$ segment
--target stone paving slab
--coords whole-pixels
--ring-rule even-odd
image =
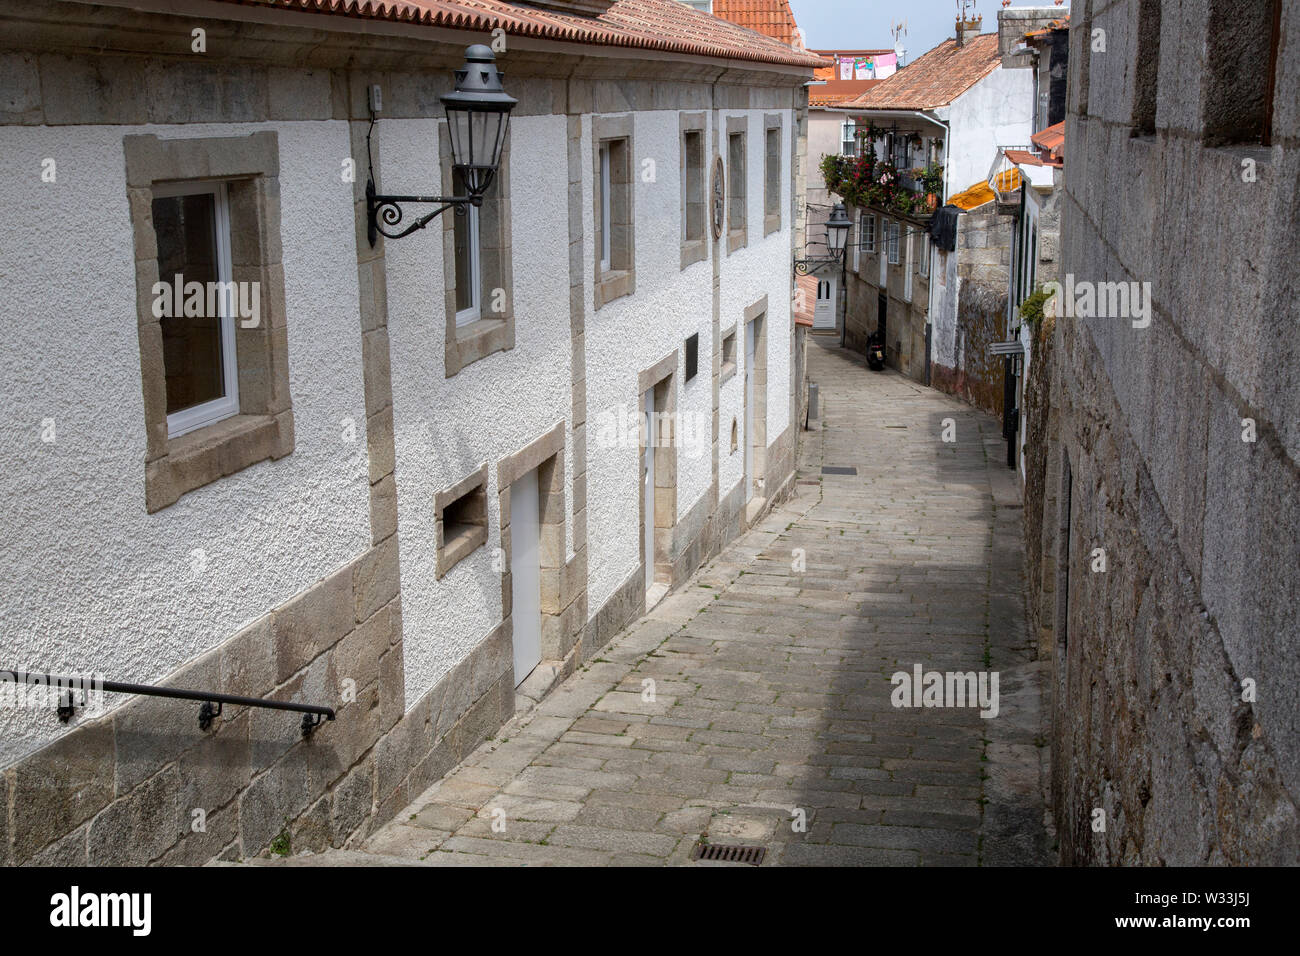
[[[1000,424],[988,415],[892,373],[870,373],[848,353],[812,345],[809,376],[821,385],[824,420],[801,441],[795,494],[532,708],[515,719],[357,851],[334,855],[344,865],[380,860],[423,865],[709,865],[691,859],[697,840],[767,846],[765,865],[828,866],[1051,864],[1043,801],[1046,759],[1041,730],[1044,677],[1024,629],[1017,485],[1001,464]],[[891,674],[924,670],[1000,673],[999,716],[983,719],[973,707],[893,707]],[[856,465],[857,476],[822,476],[822,465]],[[946,418],[956,423],[956,443],[939,439]],[[332,856],[327,852],[298,865],[319,865]]]

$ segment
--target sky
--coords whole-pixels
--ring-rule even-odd
[[[957,0],[816,0],[789,0],[796,22],[803,32],[807,46],[812,49],[891,49],[894,45],[890,24],[906,20],[906,35],[902,38],[906,53],[906,62],[910,62],[953,35],[957,11]],[[975,0],[973,15],[984,16],[983,32],[995,32],[997,11],[1001,5],[997,0]]]

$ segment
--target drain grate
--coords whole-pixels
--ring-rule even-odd
[[[855,466],[823,466],[821,470],[823,475],[857,475],[857,470]]]
[[[693,853],[693,859],[751,864],[756,866],[761,864],[765,856],[766,848],[759,846],[753,846],[718,844],[707,844],[696,842]]]

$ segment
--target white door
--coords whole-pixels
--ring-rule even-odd
[[[510,508],[513,650],[515,680],[517,687],[541,661],[540,639],[541,621],[540,594],[539,501],[537,472],[533,470],[520,477],[511,485]]]
[[[837,320],[835,307],[837,280],[830,278],[820,278],[817,284],[817,295],[814,312],[814,322],[813,329],[818,330],[834,330],[837,326]]]
[[[754,367],[756,346],[755,341],[757,326],[755,320],[745,324],[744,407],[744,499],[747,504],[751,500],[753,492],[752,457],[753,453],[752,448],[754,429],[754,394],[755,382]]]
[[[645,447],[643,451],[643,493],[645,505],[645,515],[643,533],[643,557],[645,568],[645,586],[647,593],[654,583],[654,533],[655,491],[654,450],[656,439],[653,392],[653,388],[646,391],[643,398],[642,409],[644,420]]]

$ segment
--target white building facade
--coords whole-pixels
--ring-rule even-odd
[[[369,19],[215,2],[118,7],[3,2],[0,144],[17,170],[0,188],[8,237],[0,256],[0,291],[21,309],[4,326],[5,496],[16,513],[5,542],[0,668],[155,684],[326,706],[336,714],[308,735],[283,711],[230,706],[200,729],[197,702],[107,693],[61,720],[24,683],[0,682],[0,863],[176,863],[257,854],[284,831],[302,848],[361,840],[498,728],[525,699],[536,699],[786,493],[794,478],[799,354],[791,308],[796,153],[813,58],[668,0],[636,0],[660,21],[653,32],[628,25],[618,0],[553,0],[544,5],[592,17],[590,32],[539,21],[531,36],[513,35],[535,10],[503,2],[457,30],[438,3],[416,24],[367,7]],[[493,43],[515,107],[501,169],[481,208],[370,245],[365,188],[372,171],[380,194],[460,195],[440,103],[472,43]],[[184,274],[253,291],[184,325],[158,314],[159,290],[184,264]],[[401,228],[429,209],[408,207]]]

